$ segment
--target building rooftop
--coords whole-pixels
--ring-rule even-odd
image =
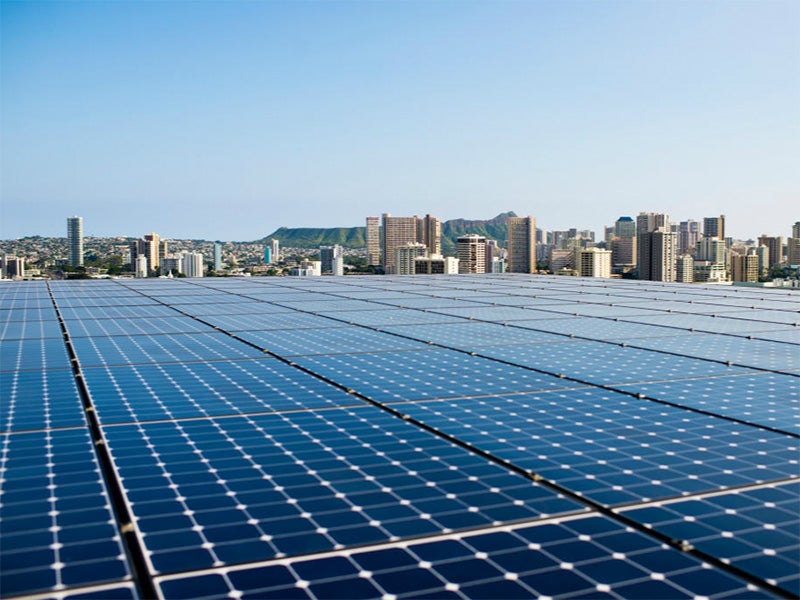
[[[797,597],[800,593],[800,295],[794,291],[505,274],[469,276],[205,279],[14,282],[0,286],[1,400],[0,589],[4,598],[512,598]]]

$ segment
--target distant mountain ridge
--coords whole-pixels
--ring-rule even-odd
[[[366,246],[366,227],[339,228],[292,228],[282,227],[253,243],[265,243],[270,239],[277,239],[283,247],[312,248],[322,245],[331,245],[338,244],[346,248],[358,248]],[[503,244],[506,239],[508,218],[517,216],[512,210],[498,215],[491,219],[481,220],[451,219],[442,223],[442,250],[444,254],[455,254],[457,237],[470,233],[481,235],[489,239],[493,239]]]

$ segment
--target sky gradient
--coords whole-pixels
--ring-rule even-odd
[[[607,2],[487,1],[366,2],[0,2],[0,200],[0,239],[32,235],[65,236],[67,216],[82,215],[85,235],[140,235],[153,230],[165,237],[242,241],[260,238],[280,227],[363,226],[365,215],[431,213],[441,218],[490,218],[503,211],[535,215],[541,229],[600,229],[620,216],[646,211],[668,212],[673,222],[726,213],[728,234],[745,239],[764,233],[787,236],[800,215],[800,7],[796,0]]]

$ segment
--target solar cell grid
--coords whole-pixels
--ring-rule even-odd
[[[357,409],[182,422],[106,427],[111,451],[127,492],[133,497],[134,509],[155,569],[161,573],[323,550],[425,534],[582,509],[574,503],[372,407]],[[173,496],[148,502],[147,488],[162,487],[165,480],[175,487]]]
[[[355,327],[329,327],[319,329],[257,331],[243,331],[238,334],[241,338],[277,354],[285,356],[303,356],[319,354],[336,354],[356,352],[367,352],[374,353],[381,352],[425,349],[424,344],[394,336],[389,336],[367,329]]]
[[[131,364],[146,364],[172,362],[218,360],[261,357],[264,353],[221,333],[168,334],[145,336],[77,337],[72,340],[79,361],[82,367],[90,367]]]
[[[0,529],[3,533],[0,548],[0,585],[4,596],[41,592],[66,586],[85,585],[126,578],[129,572],[114,526],[110,506],[92,450],[91,440],[86,429],[58,430],[4,435],[0,440],[2,451],[0,455],[0,486],[2,490],[2,504],[0,508]]]
[[[725,376],[638,384],[629,386],[619,386],[619,389],[637,393],[645,396],[734,418],[758,425],[784,430],[791,433],[800,434],[800,387],[796,378],[784,375],[769,373],[757,373],[731,377]]]
[[[800,483],[771,486],[624,511],[625,515],[658,529],[674,537],[687,540],[700,550],[719,557],[733,565],[755,574],[795,596],[800,596],[800,542],[797,535],[800,530]]]
[[[401,407],[402,412],[500,458],[539,474],[604,505],[637,502],[797,476],[798,470],[798,441],[794,438],[699,414],[689,414],[679,409],[638,400],[612,392],[584,389],[579,390],[487,399],[409,403]]]
[[[486,533],[448,536],[439,539],[317,557],[278,561],[262,566],[214,569],[192,578],[161,578],[159,584],[163,595],[172,598],[221,598],[235,596],[266,598],[339,598],[344,589],[351,598],[519,598],[542,597],[577,598],[620,598],[633,597],[696,598],[705,596],[763,598],[769,596],[733,577],[714,571],[697,559],[662,547],[643,535],[628,531],[607,518],[591,516],[534,526],[522,526]]]
[[[793,325],[760,321],[730,318],[723,315],[716,317],[709,315],[700,315],[672,313],[667,315],[635,316],[624,317],[624,321],[646,324],[658,325],[681,329],[691,329],[704,332],[732,334],[741,334],[745,335],[759,332],[778,331],[784,331],[790,329]]]
[[[66,326],[71,337],[101,337],[135,335],[169,334],[178,333],[213,332],[212,328],[191,318],[178,315],[174,312],[175,316],[153,319],[100,319],[88,320],[66,319]]]
[[[72,371],[66,369],[55,369],[7,372],[0,377],[0,431],[6,432],[84,426],[83,408]]]
[[[361,401],[313,377],[306,375],[275,359],[254,360],[224,361],[127,366],[85,369],[84,376],[92,395],[99,418],[105,424],[167,419],[240,414],[318,408],[362,403]]]
[[[50,368],[64,368],[70,365],[66,348],[62,339],[54,338],[30,338],[15,340],[4,340],[0,348],[0,372],[6,372],[20,370],[36,370]]]
[[[4,341],[9,340],[50,338],[61,338],[63,334],[54,313],[52,319],[46,320],[14,320],[10,319],[4,322],[0,318],[0,340]]]
[[[378,354],[351,354],[295,357],[295,362],[316,373],[381,402],[390,402],[509,393],[534,390],[562,389],[581,385],[546,375],[449,350],[436,349],[423,351],[389,352]]]

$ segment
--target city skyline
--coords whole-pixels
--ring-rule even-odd
[[[677,221],[725,213],[728,236],[785,235],[800,195],[795,167],[800,157],[800,45],[796,33],[800,4],[771,0],[759,3],[624,2],[254,3],[2,3],[2,138],[0,239],[63,235],[63,215],[84,215],[84,235],[102,237],[155,230],[172,239],[255,240],[281,227],[358,226],[366,215],[435,213],[440,219],[485,219],[505,211],[536,215],[540,227],[553,231],[574,227],[600,232],[620,216],[649,211],[669,214]]]

